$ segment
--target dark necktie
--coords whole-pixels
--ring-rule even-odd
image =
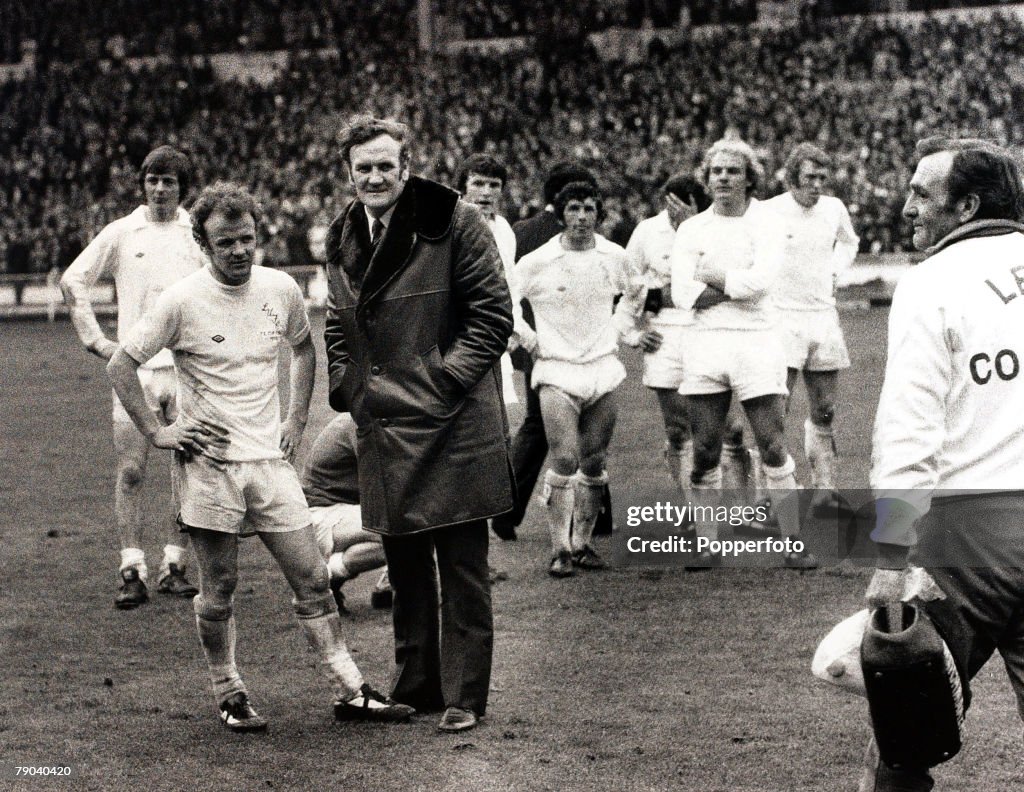
[[[371,229],[371,251],[376,249],[385,230],[385,226],[379,218],[374,220]]]

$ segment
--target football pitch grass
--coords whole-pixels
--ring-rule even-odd
[[[496,638],[490,708],[480,728],[458,735],[439,735],[434,714],[397,726],[332,722],[329,694],[292,613],[290,591],[258,539],[242,541],[236,603],[239,665],[258,710],[271,721],[267,735],[234,735],[219,725],[189,603],[152,594],[149,604],[127,613],[113,609],[117,560],[112,511],[113,458],[109,389],[99,360],[82,351],[69,324],[3,323],[7,359],[3,364],[0,467],[0,790],[446,790],[683,790],[749,792],[854,790],[868,731],[866,703],[815,681],[808,670],[815,646],[833,624],[861,607],[868,571],[844,575],[831,568],[803,574],[781,569],[727,569],[688,574],[679,566],[624,566],[557,582],[546,575],[547,541],[541,510],[533,502],[517,543],[492,542],[492,563],[510,576],[494,588]],[[1021,727],[1001,663],[996,659],[975,679],[965,749],[934,772],[942,792],[1022,788]],[[842,314],[854,365],[842,380],[836,431],[845,489],[866,487],[870,434],[885,354],[885,310],[873,309]],[[614,498],[642,504],[666,489],[661,457],[662,431],[654,398],[640,386],[638,356],[625,353],[630,378],[620,387],[619,419],[609,464]],[[368,607],[372,573],[346,587],[352,616],[344,621],[348,644],[369,681],[386,688],[392,666],[390,617]],[[151,573],[156,573],[168,514],[168,460],[154,452],[146,491],[145,548]],[[321,318],[314,323],[321,363],[303,453],[331,415],[326,405]],[[787,433],[802,482],[807,480],[801,449],[806,401],[799,385]],[[72,778],[14,777],[17,767],[72,766]]]

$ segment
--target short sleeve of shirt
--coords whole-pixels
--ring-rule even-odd
[[[523,257],[515,267],[511,274],[512,287],[521,299],[528,299],[532,293],[535,258],[532,253]]]
[[[173,292],[164,292],[157,300],[152,307],[129,331],[122,343],[125,352],[139,364],[145,363],[157,354],[163,348],[173,349],[178,338],[181,324],[181,304],[173,298]]]
[[[305,341],[310,333],[310,325],[301,290],[297,283],[292,280],[289,284],[285,298],[288,309],[288,321],[286,336],[290,345],[294,347]]]

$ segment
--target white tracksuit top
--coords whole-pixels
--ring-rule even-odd
[[[909,502],[921,512],[928,511],[932,497],[982,490],[1024,490],[1024,233],[1010,232],[989,236],[976,235],[1024,227],[999,221],[982,221],[965,225],[938,243],[932,256],[904,275],[894,294],[889,320],[888,358],[874,429],[870,482],[878,497],[893,496]],[[912,544],[908,525],[893,536],[877,538],[893,544]]]

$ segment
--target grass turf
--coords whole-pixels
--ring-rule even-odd
[[[493,542],[492,562],[511,577],[495,587],[496,649],[490,708],[481,728],[459,735],[439,735],[432,715],[398,727],[332,723],[326,688],[293,618],[287,586],[258,540],[242,542],[238,593],[239,663],[259,710],[272,721],[268,735],[231,735],[218,723],[189,602],[158,596],[136,611],[113,609],[117,559],[111,508],[113,467],[108,386],[99,361],[80,350],[69,324],[15,323],[2,327],[9,353],[1,384],[0,535],[0,789],[191,790],[251,789],[544,790],[853,790],[868,730],[865,704],[814,682],[808,671],[813,648],[833,623],[859,608],[867,573],[844,577],[829,569],[802,575],[777,569],[728,569],[689,575],[677,567],[623,567],[557,582],[546,575],[547,541],[540,510],[533,504],[516,543]],[[1020,726],[1001,664],[992,662],[977,678],[966,747],[959,757],[935,771],[941,790],[1003,790],[1021,786]],[[884,310],[843,314],[855,367],[842,378],[837,441],[843,455],[843,487],[865,487],[872,421],[884,357]],[[630,378],[620,389],[620,415],[610,462],[614,498],[644,502],[662,489],[660,420],[653,397],[638,384],[639,360],[626,353]],[[385,688],[391,667],[390,619],[367,605],[373,574],[351,584],[347,642],[370,681]],[[146,491],[146,551],[155,572],[167,518],[168,464],[155,454]],[[77,769],[74,779],[14,781],[13,766],[68,763]],[[304,448],[328,420],[322,365]],[[790,449],[800,451],[805,400],[799,385],[788,430]],[[807,467],[795,452],[803,481]]]

